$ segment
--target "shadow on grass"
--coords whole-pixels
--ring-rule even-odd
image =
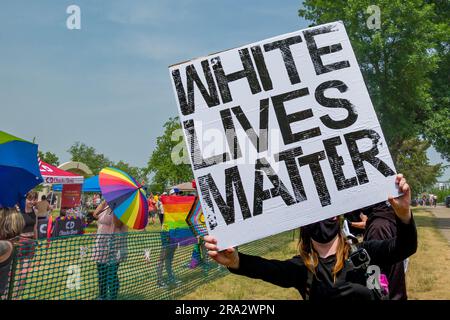
[[[440,218],[433,216],[421,216],[415,215],[414,218],[417,227],[427,227],[445,229],[450,229],[450,218]],[[426,211],[426,212],[431,214],[431,212],[430,211]]]

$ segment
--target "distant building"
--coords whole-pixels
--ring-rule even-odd
[[[442,182],[444,181],[439,181],[435,184],[435,188],[440,189],[438,190],[443,190],[450,189],[450,181]]]

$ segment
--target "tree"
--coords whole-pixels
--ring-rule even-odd
[[[365,13],[372,1],[366,0],[305,0],[298,14],[316,24],[342,20],[345,25],[381,124],[393,158],[397,161],[403,140],[413,139],[421,135],[430,138],[437,150],[449,157],[449,118],[448,95],[448,41],[449,29],[448,20],[440,18],[438,12],[444,7],[448,9],[448,4],[439,1],[405,0],[380,0],[375,3],[381,11],[381,30],[369,29],[366,21],[370,15]],[[438,102],[440,97],[435,93],[441,93],[447,100],[446,104]],[[447,48],[446,54],[444,54],[441,47]],[[442,90],[441,83],[447,89]]]
[[[112,166],[113,163],[105,156],[96,152],[95,148],[87,146],[86,144],[80,142],[76,142],[75,144],[70,147],[68,151],[71,155],[71,161],[77,161],[82,162],[90,168],[94,175],[96,175],[105,167]]]
[[[119,162],[115,163],[107,158],[105,155],[99,153],[92,147],[88,146],[83,143],[77,142],[73,145],[72,145],[68,151],[71,155],[71,161],[79,161],[85,163],[92,171],[94,175],[97,175],[103,168],[108,167],[114,167],[123,171],[127,173],[137,180],[138,184],[146,180],[146,176],[147,174],[146,169],[132,166],[124,161],[120,160]]]
[[[366,0],[305,0],[302,7],[299,11],[299,15],[311,21],[313,25],[340,20],[344,23],[385,136],[398,171],[406,174],[410,184],[416,192],[430,186],[442,172],[440,165],[430,166],[425,150],[431,145],[427,141],[423,141],[418,138],[423,137],[432,143],[441,154],[448,159],[450,155],[450,118],[448,78],[449,62],[448,51],[448,39],[450,32],[448,21],[449,1],[430,1],[412,0],[408,1],[394,0],[380,0],[376,2],[381,14],[381,28],[377,30],[369,28],[366,21],[370,16],[366,12],[372,1]],[[447,12],[442,19],[443,10]]]
[[[401,168],[401,172],[404,172],[407,176],[408,182],[412,188],[413,194],[418,194],[433,186],[436,182],[436,177],[441,176],[443,167],[441,164],[434,165],[430,165],[426,153],[427,150],[430,146],[430,142],[424,140],[420,140],[416,138],[404,141],[399,151],[399,155],[397,161],[397,166]]]
[[[132,166],[129,164],[121,160],[121,161],[118,162],[112,165],[114,167],[123,171],[127,173],[137,180],[137,181],[140,185],[142,182],[146,182],[147,178],[147,174],[145,169]]]
[[[187,151],[185,142],[182,133],[178,116],[174,118],[170,118],[164,125],[164,131],[163,135],[158,137],[156,147],[151,156],[148,162],[147,172],[154,173],[152,184],[157,189],[165,189],[175,184],[192,180],[193,176],[191,166],[187,157]]]
[[[57,167],[60,164],[59,159],[55,154],[51,152],[47,152],[43,153],[42,151],[38,151],[38,153],[40,160]]]

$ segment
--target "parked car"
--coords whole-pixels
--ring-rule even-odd
[[[450,195],[446,197],[445,200],[445,206],[448,208],[450,208]]]

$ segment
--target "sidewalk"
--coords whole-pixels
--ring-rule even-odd
[[[438,228],[447,240],[450,245],[450,208],[446,208],[445,206],[437,206],[436,208],[432,207],[424,207],[424,209],[431,211],[433,215],[434,215],[436,219],[436,223]]]

